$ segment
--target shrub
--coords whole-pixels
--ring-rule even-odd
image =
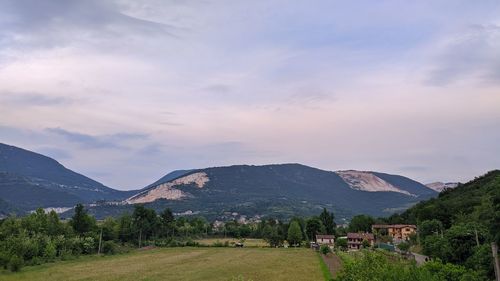
[[[117,244],[115,242],[111,241],[105,241],[102,246],[102,252],[105,254],[115,254],[117,251]]]
[[[331,248],[330,250],[329,246],[326,245],[322,245],[320,248],[321,253],[325,255],[331,252]]]
[[[45,258],[50,261],[54,259],[56,257],[57,253],[56,246],[54,242],[50,242],[46,244],[43,255],[44,255]]]
[[[9,265],[10,258],[8,253],[4,251],[1,251],[0,254],[0,267],[4,267],[2,268],[7,269],[8,263]]]
[[[401,243],[397,245],[398,249],[405,253],[410,249],[410,244],[406,242],[401,242]]]
[[[9,262],[8,266],[11,272],[16,272],[20,271],[24,264],[24,260],[19,256],[17,255],[13,255],[15,256],[12,256]]]

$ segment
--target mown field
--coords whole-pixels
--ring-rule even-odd
[[[49,280],[53,281],[88,280],[174,280],[178,281],[189,280],[251,280],[255,281],[270,280],[323,280],[319,259],[316,253],[308,249],[234,248],[164,248],[144,251],[137,251],[127,254],[103,257],[93,256],[83,257],[76,260],[52,263],[38,266],[26,267],[19,273],[12,273],[4,272],[0,273],[0,280]]]

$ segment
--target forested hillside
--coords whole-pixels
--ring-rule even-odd
[[[37,208],[58,207],[72,207],[78,203],[89,203],[100,200],[120,200],[129,196],[135,192],[115,190],[85,176],[68,169],[52,158],[20,148],[0,143],[0,200],[0,216],[13,212],[21,215]]]
[[[500,170],[495,170],[453,189],[445,190],[436,198],[421,202],[399,215],[393,215],[387,220],[392,223],[413,223],[418,225],[419,231],[415,243],[420,245],[424,254],[434,258],[438,258],[444,261],[465,266],[472,269],[482,271],[490,277],[494,276],[491,254],[490,242],[500,242]]]
[[[494,170],[465,184],[461,184],[454,189],[449,189],[441,192],[437,198],[433,198],[429,200],[420,202],[400,215],[395,215],[391,217],[391,221],[400,222],[405,222],[417,224],[429,220],[438,220],[446,230],[457,223],[475,223],[487,229],[489,233],[483,233],[498,240],[500,233],[500,170]]]

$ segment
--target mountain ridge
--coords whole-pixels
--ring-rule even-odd
[[[110,188],[92,179],[67,168],[54,159],[38,153],[14,146],[0,143],[0,198],[11,206],[14,206],[24,211],[28,211],[40,207],[44,208],[51,207],[72,207],[78,203],[89,203],[101,200],[121,200],[125,198],[136,191],[122,191]]]

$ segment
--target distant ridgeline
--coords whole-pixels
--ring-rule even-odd
[[[294,216],[308,216],[316,214],[324,208],[334,212],[338,219],[351,217],[357,214],[368,214],[374,216],[387,216],[392,213],[404,210],[420,201],[437,196],[436,191],[418,182],[402,176],[375,172],[355,171],[326,171],[298,164],[286,164],[257,166],[241,165],[191,170],[175,171],[142,189],[134,191],[120,191],[105,186],[100,183],[66,168],[53,159],[45,156],[9,145],[0,144],[0,215],[14,212],[21,214],[39,208],[71,208],[77,203],[85,203],[92,214],[99,218],[107,216],[116,216],[133,209],[133,204],[139,203],[159,211],[169,207],[176,213],[182,215],[201,215],[210,220],[218,219],[227,220],[235,219],[244,221],[264,217],[287,218]],[[72,214],[71,210],[61,215],[66,217]]]
[[[4,215],[14,212],[21,214],[27,211],[34,210],[39,207],[45,208],[68,207],[72,207],[79,203],[89,203],[100,200],[121,200],[135,193],[116,190],[105,186],[100,183],[66,168],[55,160],[46,156],[19,148],[0,143],[0,215]]]

